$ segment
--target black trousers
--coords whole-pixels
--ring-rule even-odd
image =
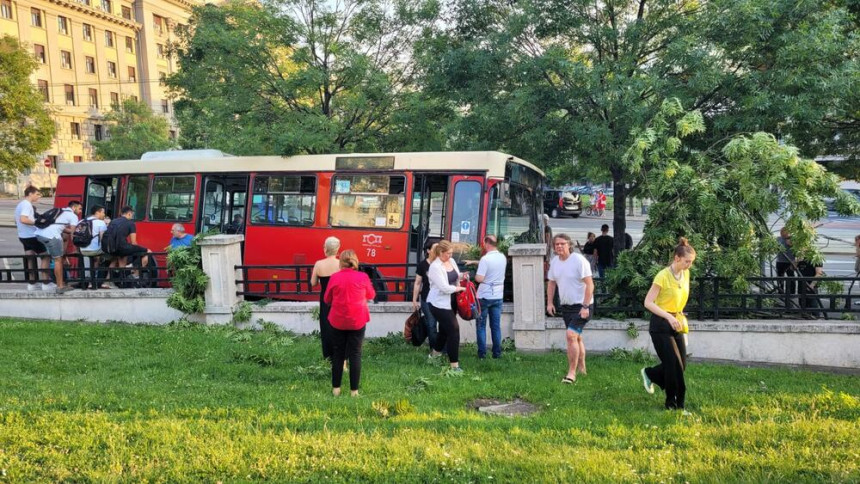
[[[776,267],[777,277],[795,277],[796,275],[793,264],[789,262],[776,262]],[[780,292],[784,294],[794,294],[796,291],[796,281],[779,281]]]
[[[359,389],[361,369],[361,356],[366,326],[358,330],[340,330],[331,326],[331,339],[333,351],[332,358],[332,388],[340,388],[342,380],[344,363],[345,359],[348,358],[349,364],[349,369],[350,389],[354,391]]]
[[[430,309],[439,326],[437,335],[436,344],[433,348],[437,352],[443,349],[447,349],[447,354],[451,363],[458,363],[459,359],[460,330],[458,320],[453,309],[441,309],[430,304]]]
[[[665,391],[666,396],[665,405],[666,409],[684,409],[686,388],[684,376],[684,369],[686,365],[686,347],[682,334],[674,331],[665,319],[652,315],[649,331],[656,353],[661,363],[656,366],[645,369],[645,373],[651,381]],[[677,347],[679,354],[676,354],[673,341]],[[680,353],[681,360],[677,359]]]
[[[330,324],[328,319],[328,315],[330,311],[330,305],[327,304],[321,300],[320,304],[319,325],[323,358],[331,360],[333,354],[332,337],[332,331],[333,329]]]

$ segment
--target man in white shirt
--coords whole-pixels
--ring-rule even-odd
[[[72,289],[64,284],[63,273],[64,267],[63,260],[65,245],[63,234],[71,234],[79,222],[78,216],[81,212],[81,203],[76,200],[69,202],[68,207],[63,209],[54,222],[54,223],[45,228],[37,228],[35,233],[38,240],[46,247],[49,254],[54,262],[54,275],[56,279],[56,284],[52,283],[43,284],[43,290],[50,291],[55,289],[57,293],[63,293]]]
[[[556,287],[559,292],[562,316],[566,326],[567,355],[569,366],[567,375],[563,378],[562,383],[571,384],[575,382],[577,371],[586,375],[585,356],[585,348],[582,336],[582,330],[590,318],[593,301],[594,286],[590,264],[583,256],[577,253],[571,253],[571,238],[565,234],[558,234],[553,239],[553,246],[557,257],[552,259],[547,276],[547,312],[553,316],[557,313],[553,303]]]
[[[33,204],[41,198],[41,194],[38,188],[33,186],[28,186],[24,192],[24,199],[20,201],[15,210],[15,221],[19,239],[25,249],[24,268],[24,275],[28,291],[41,289],[40,276],[35,255],[44,254],[48,251],[43,244],[36,239],[35,212]],[[42,257],[39,264],[42,269],[48,269],[50,261],[49,257]]]
[[[477,293],[481,308],[481,312],[476,324],[476,331],[478,351],[478,357],[482,359],[486,357],[486,324],[489,316],[492,344],[492,358],[501,358],[501,315],[505,274],[507,265],[507,257],[498,251],[496,236],[488,235],[482,240],[486,253],[480,260],[474,281],[480,283]]]
[[[93,238],[88,246],[79,249],[83,257],[84,265],[90,275],[94,275],[90,271],[90,257],[99,257],[104,253],[101,246],[101,242],[103,235],[107,228],[105,220],[105,207],[100,205],[96,205],[91,208],[91,215],[85,220],[91,224],[91,233]],[[108,289],[113,288],[106,282],[100,285],[95,283],[94,289],[100,287],[104,289]],[[94,278],[97,282],[102,279],[101,274]],[[92,269],[97,270],[98,266]]]

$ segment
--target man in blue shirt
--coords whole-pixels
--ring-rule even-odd
[[[171,231],[172,237],[169,243],[169,248],[174,249],[182,247],[190,247],[193,237],[192,235],[186,233],[183,225],[178,223],[177,223],[172,226]]]

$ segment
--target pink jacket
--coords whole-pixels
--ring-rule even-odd
[[[331,308],[328,317],[331,327],[342,330],[355,330],[363,328],[370,319],[367,300],[372,300],[376,295],[375,291],[367,274],[349,268],[345,268],[333,274],[330,278],[324,298],[325,303],[330,304]]]

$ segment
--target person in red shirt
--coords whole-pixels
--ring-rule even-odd
[[[329,322],[332,328],[332,379],[333,395],[340,396],[345,357],[349,357],[349,373],[351,396],[358,396],[361,366],[361,352],[367,323],[370,319],[367,301],[375,298],[376,294],[369,277],[363,272],[358,271],[359,263],[356,253],[352,250],[344,250],[340,256],[340,271],[331,275],[324,297],[324,302],[330,305]]]

